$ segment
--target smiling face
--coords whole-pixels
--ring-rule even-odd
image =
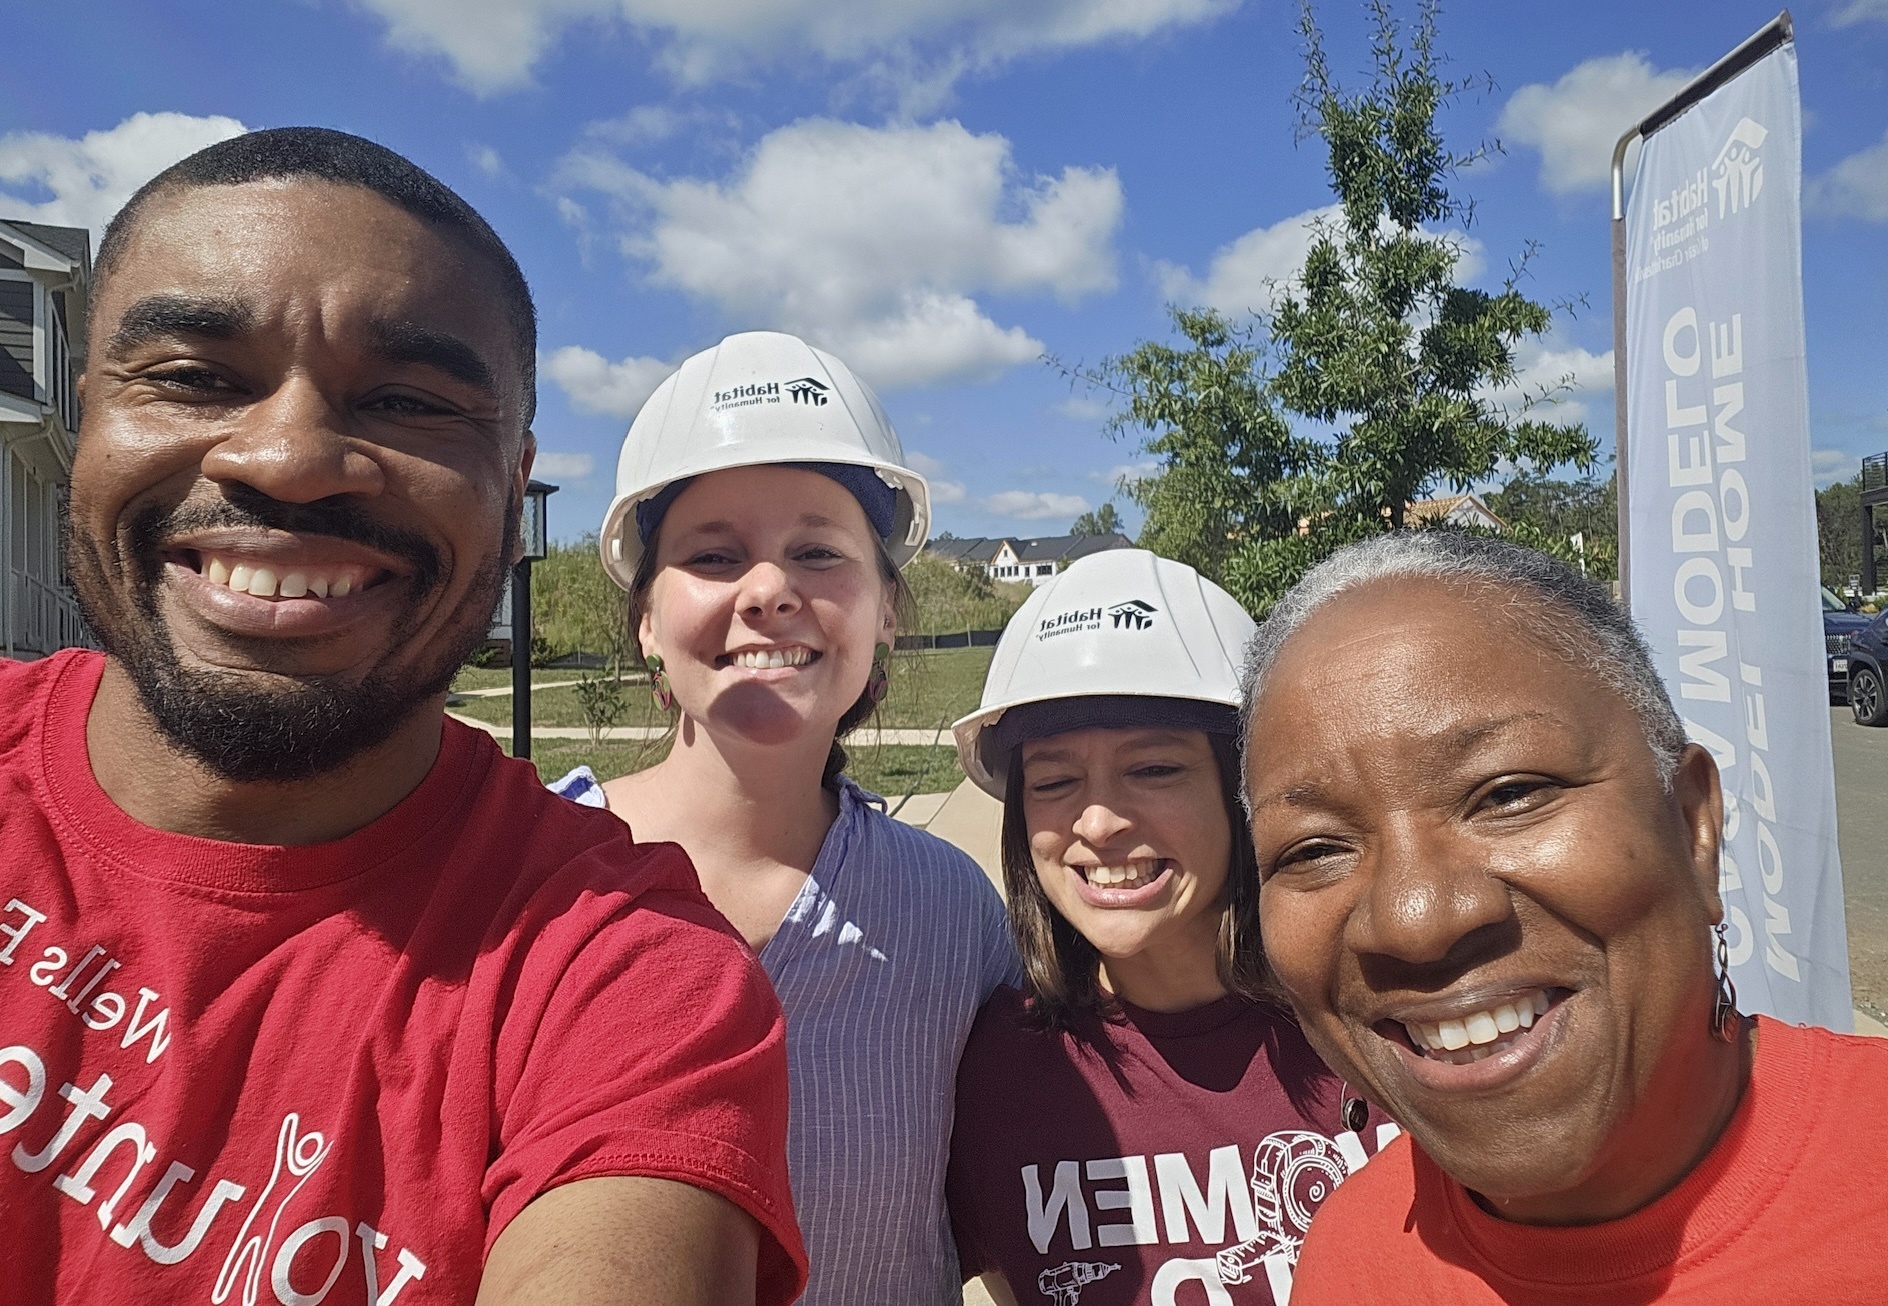
[[[1140,1006],[1164,1005],[1158,995],[1173,980],[1216,988],[1216,949],[1232,857],[1232,829],[1216,758],[1206,734],[1198,729],[1081,729],[1025,742],[1021,747],[1021,799],[1030,852],[1044,894],[1056,911],[1100,952],[1111,987]]]
[[[691,719],[755,745],[772,746],[815,737],[829,744],[841,717],[858,701],[870,676],[875,646],[894,635],[894,587],[882,573],[878,540],[857,500],[842,485],[816,472],[781,466],[756,466],[709,473],[696,478],[670,505],[655,540],[655,568],[638,634],[645,654],[659,656],[676,702]]]
[[[367,189],[293,180],[186,189],[153,198],[98,292],[72,496],[72,575],[87,616],[169,739],[229,779],[285,779],[327,770],[382,739],[443,687],[490,622],[530,456],[517,346],[491,271],[476,255]]]
[[[1550,1222],[1605,1217],[1636,1208],[1692,1163],[1694,1135],[1674,1126],[1692,1104],[1709,1048],[1709,928],[1717,919],[1719,792],[1711,758],[1693,745],[1665,793],[1641,723],[1618,693],[1587,669],[1544,649],[1501,612],[1515,595],[1479,594],[1429,581],[1378,582],[1332,599],[1287,640],[1253,708],[1253,736],[1292,744],[1252,750],[1247,778],[1268,957],[1322,1056],[1407,1128],[1444,1170],[1515,1217]]]

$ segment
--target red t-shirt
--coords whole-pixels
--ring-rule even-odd
[[[1684,1303],[1715,1306],[1800,1303],[1828,1306],[1888,1302],[1888,1119],[1880,1103],[1888,1082],[1888,1041],[1849,1037],[1761,1018],[1752,1079],[1724,1135],[1690,1176],[1653,1204],[1620,1220],[1592,1226],[1541,1228],[1491,1217],[1412,1142],[1399,1141],[1319,1214],[1303,1251],[1292,1306],[1375,1303],[1415,1306]]]
[[[449,722],[430,775],[390,813],[342,840],[303,848],[243,845],[157,832],[130,819],[96,785],[84,730],[104,661],[95,654],[67,654],[34,664],[0,663],[0,1246],[0,1303],[200,1302],[404,1306],[472,1301],[490,1244],[519,1211],[550,1187],[593,1176],[670,1178],[725,1195],[762,1225],[761,1299],[788,1303],[806,1277],[785,1171],[786,1071],[781,1013],[753,957],[702,896],[686,858],[672,846],[636,846],[616,818],[559,800],[481,734]]]
[[[1001,987],[980,1012],[960,1064],[948,1194],[964,1276],[999,1270],[1018,1301],[1080,1306],[1265,1303],[1285,1300],[1298,1247],[1312,1213],[1336,1185],[1397,1131],[1374,1111],[1361,1139],[1339,1124],[1340,1087],[1287,1013],[1233,996],[1181,1013],[1152,1013],[1123,1004],[1119,1014],[1074,1033],[1027,1028],[1023,995]]]

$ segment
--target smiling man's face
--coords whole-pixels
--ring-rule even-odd
[[[1549,1220],[1601,1211],[1668,1138],[1696,1084],[1688,1058],[1706,1036],[1711,992],[1707,929],[1717,918],[1718,787],[1709,757],[1693,745],[1666,792],[1642,724],[1620,694],[1585,666],[1547,649],[1503,610],[1526,599],[1485,588],[1478,596],[1431,581],[1377,582],[1331,600],[1286,641],[1253,710],[1247,775],[1268,957],[1322,1056],[1407,1128],[1446,1172],[1524,1218]]]
[[[299,179],[179,190],[154,197],[98,290],[83,388],[84,416],[71,498],[71,572],[86,615],[171,743],[229,780],[285,780],[323,772],[382,740],[444,687],[488,627],[510,552],[530,451],[519,349],[493,269],[468,248],[365,188]]]

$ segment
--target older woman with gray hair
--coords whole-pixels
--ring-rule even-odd
[[[1888,1126],[1876,1100],[1888,1077],[1888,1044],[1739,1016],[1725,966],[1718,873],[1723,803],[1712,755],[1689,742],[1632,623],[1599,588],[1558,562],[1515,544],[1443,532],[1400,532],[1345,549],[1305,576],[1256,634],[1246,673],[1244,791],[1262,880],[1261,917],[1268,958],[1314,1046],[1334,1069],[1409,1131],[1332,1196],[1314,1221],[1299,1261],[1293,1303],[1881,1302],[1888,1268]]]

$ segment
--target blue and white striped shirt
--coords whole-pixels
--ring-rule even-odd
[[[1020,972],[1000,899],[980,868],[955,846],[886,816],[882,801],[841,777],[839,811],[808,878],[759,957],[786,1011],[790,1085],[788,1159],[797,1216],[810,1256],[811,1276],[802,1306],[957,1306],[962,1286],[944,1196],[958,1062],[974,1017],[996,986],[1019,983]],[[579,801],[599,803],[601,795],[574,774],[552,787]]]
[[[786,1010],[790,1082],[789,1166],[797,1213],[812,1265],[805,1306],[876,1306],[960,1302],[961,1284],[944,1198],[957,1064],[976,1012],[997,985],[1016,983],[1020,973],[1000,899],[978,865],[951,844],[886,816],[882,802],[842,777],[839,812],[807,881],[759,957]]]

